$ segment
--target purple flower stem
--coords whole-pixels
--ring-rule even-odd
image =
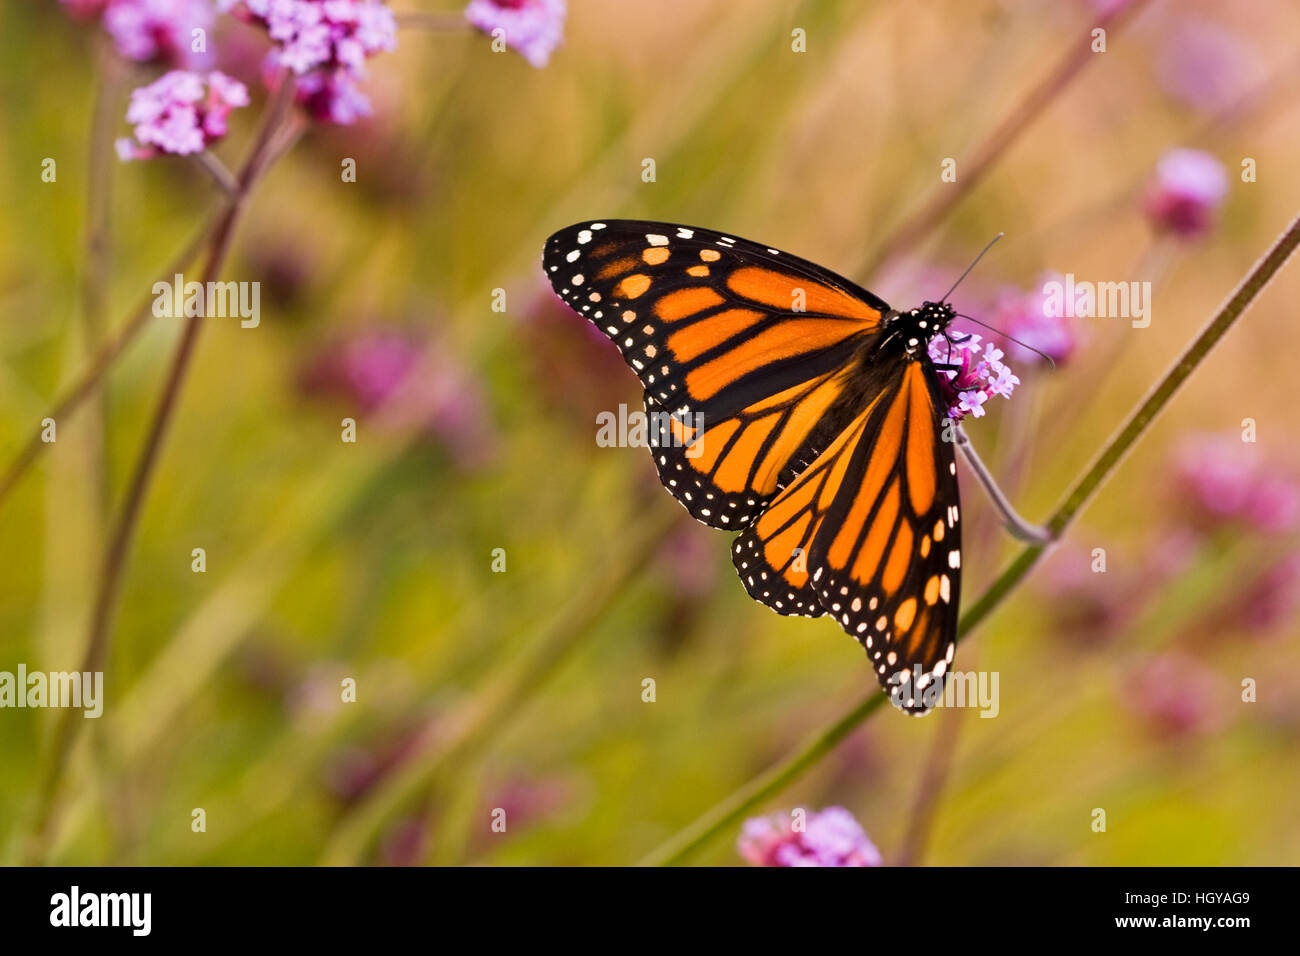
[[[1126,351],[1132,347],[1126,328],[1104,327],[1090,360],[1089,384],[1092,389],[1100,392],[1119,367]],[[1153,290],[1159,288],[1179,253],[1179,243],[1164,235],[1154,235],[1131,270],[1131,274],[1140,279],[1151,282]],[[1070,434],[1089,410],[1088,404],[1080,402],[1072,395],[1063,395],[1045,415],[1059,434]]]
[[[119,516],[114,523],[102,562],[85,653],[80,670],[93,672],[101,670],[107,657],[114,612],[133,537],[205,318],[201,315],[188,318],[175,352],[142,449],[134,467]],[[238,192],[213,233],[202,282],[215,281],[220,274],[248,194],[264,168],[275,133],[292,104],[295,84],[285,81],[269,106],[238,181]],[[74,719],[75,710],[64,710],[56,728],[52,759],[40,792],[36,819],[24,854],[30,866],[41,863],[50,846],[57,823],[57,795],[83,720]]]
[[[151,307],[155,297],[151,291],[146,297],[142,298],[123,323],[119,332],[99,348],[82,374],[49,411],[48,416],[59,422],[96,395],[103,379],[117,358],[136,337],[152,317]],[[177,256],[158,276],[158,281],[170,281],[173,275],[186,269],[207,243],[233,203],[234,196],[223,193],[224,201]],[[38,425],[0,478],[0,506],[32,463],[50,446],[41,437],[42,428]],[[305,125],[296,114],[281,130],[262,163],[262,169],[270,165],[291,148],[305,129]]]
[[[137,305],[116,335],[101,346],[76,382],[69,388],[48,413],[48,417],[61,421],[94,396],[102,380],[116,358],[136,336],[152,316],[151,307],[155,297],[151,291]],[[0,504],[4,500],[33,462],[49,446],[41,439],[41,429],[39,424],[0,478]],[[193,261],[214,231],[218,216],[214,216],[199,229],[194,237],[159,276],[160,281],[168,279],[177,272],[181,272]]]
[[[919,209],[892,233],[890,240],[876,250],[864,271],[868,276],[877,273],[883,263],[911,250],[934,229],[963,198],[968,195],[1037,118],[1097,55],[1092,52],[1092,29],[1107,29],[1108,38],[1144,6],[1147,0],[1132,0],[1132,2],[1118,5],[1092,22],[1050,73],[1027,93],[962,161],[958,183],[944,185]]]
[[[1199,334],[1124,421],[1063,498],[1045,526],[1058,539],[1111,475],[1175,394],[1224,335],[1236,323],[1300,245],[1300,215],[1297,216],[1247,274]],[[735,826],[760,805],[780,793],[857,728],[889,698],[875,688],[792,755],[750,780],[642,859],[642,865],[675,865]],[[980,624],[1021,582],[1047,549],[1042,545],[1027,545],[962,616],[957,631],[963,637]]]
[[[240,196],[240,182],[221,161],[214,153],[207,149],[191,155],[194,161],[210,175],[221,190],[238,203]]]

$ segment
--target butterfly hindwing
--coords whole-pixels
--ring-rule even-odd
[[[754,525],[734,541],[732,556],[733,563],[749,596],[783,614],[802,614],[815,617],[827,613],[811,580],[810,554],[844,476],[844,466],[850,459],[865,426],[868,412],[862,412],[835,436],[770,504]]]
[[[811,581],[823,606],[847,632],[862,642],[879,682],[904,710],[923,714],[934,704],[954,655],[960,590],[961,538],[954,442],[944,440],[944,412],[935,373],[920,361],[910,361],[890,375],[889,384],[870,407],[810,557]]]
[[[960,576],[960,532],[953,444],[942,440],[942,419],[925,366],[913,360],[899,367],[876,370],[860,411],[733,545],[733,563],[751,596],[783,613],[828,613],[864,646],[881,685],[891,692],[902,674],[912,679],[899,690],[898,702],[906,711],[926,712],[953,657]],[[815,601],[816,611],[803,610]]]
[[[757,517],[787,481],[815,455],[811,441],[833,416],[846,388],[843,375],[828,373],[747,406],[720,420],[708,420],[703,413],[673,417],[648,392],[645,400],[651,428],[652,453],[662,482],[697,520],[724,530],[741,530]]]

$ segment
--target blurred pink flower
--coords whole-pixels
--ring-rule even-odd
[[[1039,280],[1038,289],[1027,291],[1014,287],[1004,287],[997,295],[989,323],[1005,333],[1046,354],[1058,365],[1066,363],[1080,344],[1081,336],[1079,325],[1073,317],[1051,314],[1042,289],[1046,282],[1061,278],[1054,275],[1045,275]],[[1032,365],[1046,365],[1042,356],[1018,343],[1007,339],[1007,352],[1018,362]]]
[[[1087,4],[1097,13],[1101,15],[1106,15],[1117,11],[1133,2],[1133,0],[1087,0]]]
[[[675,596],[694,599],[704,597],[711,593],[718,579],[717,552],[711,535],[697,524],[684,522],[671,531],[657,552],[656,563],[669,581],[672,592]]]
[[[297,79],[297,100],[313,119],[337,125],[352,125],[371,114],[371,106],[368,97],[362,93],[351,75],[345,70],[318,71]]]
[[[1039,579],[1038,589],[1048,597],[1045,610],[1051,621],[1054,634],[1083,649],[1094,649],[1105,644],[1132,621],[1150,593],[1142,584],[1141,576],[1135,572],[1133,562],[1109,558],[1106,572],[1093,571],[1094,558],[1090,551],[1066,544],[1050,555]]]
[[[366,59],[379,53],[397,48],[397,23],[391,10],[379,0],[220,0],[221,8],[250,23],[265,28],[275,45],[263,61],[263,74],[269,88],[277,87],[283,70],[295,75],[297,101],[316,119],[346,126],[371,113],[370,102],[358,85],[366,76]]]
[[[1226,629],[1237,629],[1253,637],[1265,637],[1276,631],[1281,625],[1293,622],[1300,611],[1300,553],[1292,553],[1277,561],[1252,582],[1247,582],[1242,589],[1233,589],[1229,600],[1213,616],[1218,623],[1214,628],[1216,636]]]
[[[388,728],[383,737],[365,746],[351,744],[341,747],[326,757],[323,770],[326,789],[344,805],[351,805],[364,797],[377,785],[439,739],[445,728],[435,719],[427,718],[422,721],[407,725]]]
[[[1218,435],[1197,434],[1185,440],[1174,453],[1174,473],[1178,492],[1192,509],[1193,522],[1198,526],[1211,528],[1234,522],[1245,522],[1266,533],[1282,533],[1295,529],[1300,522],[1300,484],[1295,477],[1259,460],[1257,445]]]
[[[503,29],[506,45],[516,50],[533,66],[539,68],[546,66],[552,52],[562,43],[566,6],[565,0],[471,0],[464,13],[471,25],[490,35],[494,29]]]
[[[562,418],[573,423],[584,433],[593,434],[596,411],[614,411],[621,402],[627,404],[631,410],[642,410],[639,391],[617,348],[586,318],[575,313],[554,292],[543,277],[536,278],[536,290],[520,317],[521,330],[525,339],[524,351],[531,365],[536,389],[548,402],[562,413]]]
[[[191,68],[207,67],[211,61],[211,52],[194,50],[194,30],[201,29],[210,33],[214,18],[211,0],[109,0],[103,16],[104,27],[113,38],[117,50],[124,56],[140,62],[161,61],[170,65]]]
[[[1197,660],[1177,652],[1167,652],[1139,659],[1125,674],[1121,690],[1125,702],[1131,712],[1144,721],[1160,736],[1179,737],[1209,732],[1221,724],[1224,714],[1220,701],[1223,690],[1220,679]]]
[[[216,70],[204,76],[192,72],[176,70],[167,73],[151,84],[133,91],[126,115],[127,122],[135,125],[135,141],[125,137],[117,141],[117,152],[122,160],[150,158],[161,153],[184,155],[200,152],[227,133],[227,117],[235,109],[249,104],[248,90],[241,83]]]
[[[88,21],[102,15],[102,22],[119,55],[138,62],[159,62],[169,66],[196,69],[211,65],[212,54],[206,49],[214,19],[212,0],[60,0],[72,18]],[[203,50],[195,50],[194,30],[204,30]]]
[[[420,865],[428,851],[432,834],[430,827],[424,815],[402,817],[393,822],[386,830],[380,842],[378,861],[380,865],[399,867],[411,867]]]
[[[1180,11],[1170,24],[1157,57],[1156,73],[1161,85],[1171,96],[1196,109],[1209,113],[1228,107],[1241,93],[1247,77],[1261,54],[1239,34],[1217,22]]]
[[[1164,154],[1158,162],[1155,177],[1148,189],[1145,200],[1145,212],[1157,230],[1185,238],[1194,238],[1207,232],[1213,223],[1215,213],[1228,192],[1228,180],[1223,165],[1213,156],[1203,151],[1188,149],[1173,149]]]
[[[63,7],[73,19],[85,21],[98,17],[103,12],[108,0],[60,0]]]
[[[1002,362],[1003,352],[991,343],[982,343],[982,337],[975,333],[967,333],[960,342],[951,343],[941,335],[929,342],[929,355],[937,363],[961,365],[960,369],[939,369],[940,385],[949,406],[948,417],[958,420],[964,418],[967,413],[979,418],[985,414],[984,405],[992,396],[1000,396],[1009,399],[1020,379]]]
[[[487,407],[476,380],[448,354],[407,334],[381,329],[357,333],[322,349],[303,371],[300,382],[307,394],[332,396],[351,403],[384,430],[422,430],[437,438],[464,468],[480,467],[495,451],[497,436],[487,416]]]
[[[881,855],[849,811],[841,807],[829,807],[819,812],[813,811],[807,813],[805,826],[802,832],[795,831],[793,814],[779,814],[749,819],[743,825],[738,847],[740,855],[755,866],[799,867],[804,866],[842,867],[880,866],[883,862]]]

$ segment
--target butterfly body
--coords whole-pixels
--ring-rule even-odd
[[[934,705],[953,659],[960,577],[960,517],[953,445],[940,439],[948,407],[928,344],[946,333],[955,311],[943,301],[900,312],[848,279],[789,253],[706,229],[657,222],[608,220],[575,224],[549,237],[542,265],[557,294],[614,342],[644,385],[651,449],[662,483],[695,518],[712,527],[739,533],[732,550],[733,563],[749,595],[782,615],[830,616],[863,646],[877,678],[899,708],[919,715]]]

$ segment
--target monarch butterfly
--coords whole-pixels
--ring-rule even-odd
[[[878,680],[898,708],[925,714],[937,701],[954,657],[961,574],[961,529],[954,443],[943,431],[948,409],[938,370],[951,367],[929,357],[928,344],[946,332],[957,313],[946,300],[899,312],[864,288],[814,263],[763,245],[704,229],[649,221],[611,220],[570,225],[546,240],[542,268],[559,297],[613,340],[644,386],[651,448],[661,481],[694,518],[712,527],[740,532],[732,550],[733,563],[749,595],[782,615],[831,616],[864,647]]]

